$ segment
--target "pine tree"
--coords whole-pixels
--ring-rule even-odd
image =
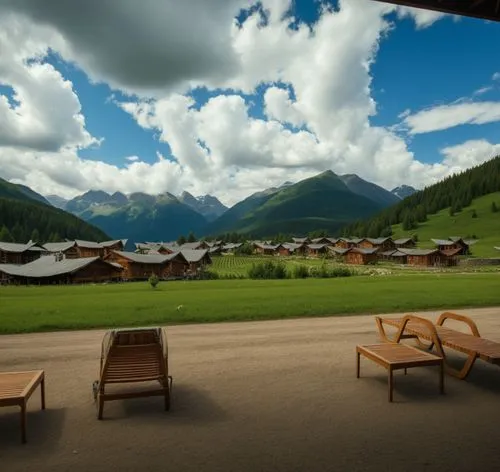
[[[191,231],[190,231],[187,238],[187,242],[191,243],[196,242],[196,238],[193,232]]]
[[[24,239],[23,230],[18,221],[14,226],[11,231],[12,239],[13,237],[14,242],[18,243],[22,243],[25,242]]]
[[[494,213],[498,212],[498,208],[495,202],[493,201],[491,205],[491,212]]]
[[[4,225],[3,225],[0,230],[0,241],[3,242],[13,242],[13,238],[8,228]]]
[[[40,234],[37,228],[35,228],[32,232],[30,237],[31,241],[36,242],[34,243],[40,242]]]
[[[182,245],[186,243],[186,237],[184,235],[180,235],[177,240],[177,244],[180,245]]]
[[[475,209],[473,209],[472,212],[471,216],[473,217],[471,218],[478,218],[478,217],[477,213]]]

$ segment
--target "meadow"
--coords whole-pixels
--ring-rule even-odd
[[[470,206],[450,217],[449,208],[428,216],[428,221],[419,224],[417,229],[409,231],[404,231],[401,224],[393,225],[393,239],[411,236],[415,232],[418,236],[418,246],[426,248],[435,247],[430,238],[446,239],[452,236],[460,236],[466,238],[478,238],[478,242],[471,247],[473,257],[500,257],[500,251],[494,249],[495,245],[500,247],[500,211],[493,213],[491,209],[493,201],[500,210],[500,191],[473,200]],[[477,217],[473,219],[473,210]]]
[[[0,334],[12,333],[169,324],[256,320],[304,317],[403,312],[431,309],[446,309],[487,306],[500,306],[499,273],[458,274],[450,273],[405,274],[386,276],[360,276],[330,279],[278,280],[225,280],[161,282],[155,290],[146,282],[69,286],[0,286]]]

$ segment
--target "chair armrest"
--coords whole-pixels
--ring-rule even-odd
[[[472,335],[477,337],[481,337],[476,324],[472,319],[466,316],[451,312],[443,312],[439,317],[436,325],[443,326],[445,321],[448,319],[451,319],[462,322],[468,325],[471,331]]]

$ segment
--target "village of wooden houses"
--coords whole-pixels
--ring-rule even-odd
[[[76,240],[41,244],[30,241],[24,244],[5,242],[0,242],[0,284],[50,284],[93,283],[113,281],[131,281],[146,280],[153,274],[162,280],[171,280],[199,278],[204,269],[211,265],[214,257],[238,257],[237,253],[243,243],[226,243],[222,241],[206,241],[188,242],[179,246],[176,242],[151,242],[135,243],[135,251],[126,251],[127,240],[117,240],[98,242]],[[284,258],[327,258],[342,264],[365,265],[384,261],[396,264],[423,267],[448,267],[457,265],[459,257],[470,255],[472,246],[476,241],[453,237],[447,240],[433,239],[435,247],[430,249],[418,248],[412,238],[399,239],[385,238],[333,238],[323,237],[314,239],[304,238],[294,238],[291,242],[274,244],[270,241],[247,241],[254,255]]]

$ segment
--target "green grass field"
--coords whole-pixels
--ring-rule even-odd
[[[463,307],[500,306],[500,273],[483,274],[422,274],[376,277],[361,276],[335,279],[269,280],[264,281],[242,280],[164,282],[154,291],[146,282],[102,285],[30,287],[0,287],[0,333],[13,333],[163,324],[274,319],[295,317],[402,312],[430,309],[450,309]]]
[[[401,224],[392,226],[394,233],[393,238],[410,237],[413,233],[417,233],[420,247],[434,247],[431,238],[446,239],[451,236],[469,237],[475,235],[480,240],[472,248],[472,256],[483,257],[500,257],[500,251],[494,249],[494,246],[500,246],[500,211],[496,213],[491,213],[491,205],[494,201],[500,210],[500,191],[475,199],[470,206],[453,216],[449,216],[449,209],[443,210],[434,215],[429,216],[428,222],[420,223],[416,230],[408,231],[403,231]],[[472,218],[472,209],[476,210],[478,218]]]

